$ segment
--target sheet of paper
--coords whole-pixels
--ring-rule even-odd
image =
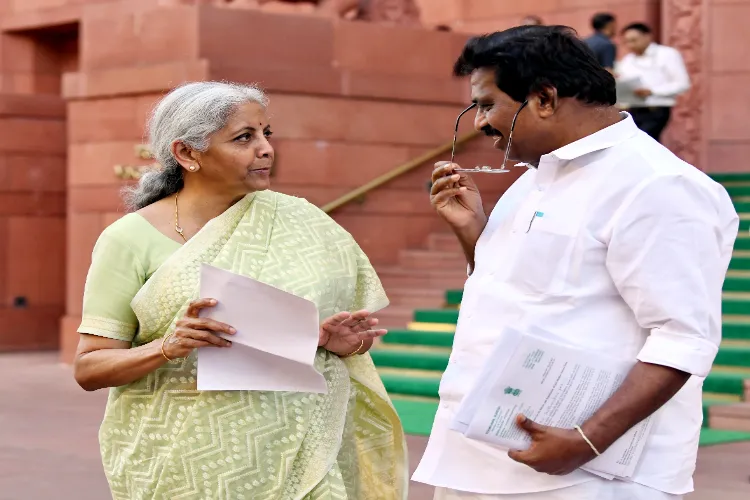
[[[645,87],[639,77],[635,77],[633,78],[622,78],[616,80],[616,95],[618,104],[630,106],[637,104],[643,104],[646,100],[634,94],[634,90]]]
[[[202,315],[229,324],[237,330],[236,334],[223,336],[234,343],[230,348],[205,347],[198,349],[197,390],[243,390],[327,393],[326,380],[313,366],[319,339],[319,314],[314,303],[248,277],[242,276],[204,264],[201,269],[200,296],[217,299],[217,307],[202,310]]]
[[[492,353],[499,356],[499,363],[493,357],[487,364],[493,367],[487,371],[485,379],[470,393],[470,407],[477,408],[469,419],[464,412],[458,422],[470,420],[464,434],[470,438],[489,442],[511,449],[527,449],[531,440],[530,436],[515,424],[517,414],[523,414],[540,424],[562,428],[571,428],[584,422],[617,390],[635,362],[598,355],[593,356],[587,351],[536,335],[515,333],[509,334],[520,338],[511,356],[505,361],[507,353]],[[613,477],[629,478],[633,473],[650,430],[651,418],[633,428],[616,442],[603,454],[585,466],[585,470],[609,479]]]

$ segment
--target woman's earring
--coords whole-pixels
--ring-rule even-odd
[[[198,167],[195,165],[191,165],[189,168],[190,171],[193,172],[197,171]]]

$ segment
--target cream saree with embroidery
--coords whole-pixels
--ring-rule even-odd
[[[368,354],[344,360],[320,348],[314,365],[326,378],[329,394],[233,391],[229,392],[196,391],[196,355],[169,363],[143,379],[111,391],[99,438],[106,472],[115,500],[224,499],[228,500],[303,499],[406,499],[407,476],[403,430]],[[378,309],[388,302],[373,268],[352,237],[320,210],[303,200],[268,191],[248,196],[206,226],[166,261],[140,290],[131,303],[140,327],[133,345],[142,345],[166,335],[197,296],[200,264],[205,263],[254,278],[315,302],[323,319],[343,310]]]

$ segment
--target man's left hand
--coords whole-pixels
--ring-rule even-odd
[[[652,95],[653,93],[652,91],[646,88],[640,88],[635,90],[634,89],[634,94],[639,97],[644,99]]]
[[[526,451],[511,450],[508,455],[513,460],[526,465],[541,473],[553,475],[565,475],[570,473],[589,462],[597,456],[576,429],[561,429],[538,424],[520,414],[517,418],[517,425],[531,435],[532,443]]]

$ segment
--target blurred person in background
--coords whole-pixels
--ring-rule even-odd
[[[650,27],[642,23],[634,23],[625,27],[622,32],[624,45],[630,52],[616,66],[617,79],[625,80],[638,78],[643,85],[634,91],[639,100],[629,103],[628,109],[638,127],[658,141],[669,122],[672,108],[675,106],[677,97],[689,90],[691,82],[682,57],[678,50],[654,42]]]
[[[615,65],[617,48],[612,40],[616,34],[616,20],[615,16],[609,13],[598,13],[592,17],[591,25],[595,33],[584,40],[593,52],[598,62],[608,71],[613,72]]]
[[[85,288],[79,344],[74,364],[76,381],[86,390],[111,389],[99,436],[104,468],[114,500],[301,499],[316,498],[398,500],[406,498],[405,444],[401,425],[367,351],[375,338],[386,333],[368,313],[389,303],[376,273],[352,236],[310,202],[268,190],[274,158],[265,94],[258,87],[214,82],[183,85],[160,100],[149,122],[150,146],[162,169],[147,173],[126,197],[132,212],[105,229],[95,246]],[[245,391],[197,391],[196,349],[228,349],[233,327],[201,316],[200,311],[218,304],[211,298],[198,299],[200,266],[204,263],[255,279],[315,302],[320,314],[319,347],[313,364],[327,381],[327,394]]]
[[[525,17],[522,20],[520,25],[525,26],[534,26],[543,25],[543,22],[541,18],[535,15],[529,15]]]

